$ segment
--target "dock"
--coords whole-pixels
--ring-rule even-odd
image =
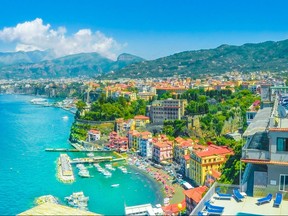
[[[95,150],[79,149],[75,149],[59,148],[46,148],[45,151],[50,152],[114,152],[111,150]]]
[[[65,183],[69,183],[74,181],[75,180],[71,165],[71,161],[70,157],[66,154],[61,154],[58,160],[57,165],[58,174],[57,175],[60,180],[61,181]]]
[[[115,158],[114,160],[112,156],[107,156],[105,157],[101,157],[85,158],[76,158],[71,160],[70,162],[71,164],[86,163],[94,163],[108,161],[113,162],[125,160],[125,158]]]

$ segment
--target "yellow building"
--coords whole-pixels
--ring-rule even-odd
[[[142,127],[145,127],[147,123],[148,124],[150,123],[150,121],[149,117],[142,115],[136,115],[134,118],[134,125],[136,130]]]
[[[197,149],[195,148],[190,155],[189,178],[193,179],[198,185],[203,185],[205,181],[207,175],[208,175],[214,170],[219,172],[220,168],[226,161],[228,157],[226,156],[230,155],[234,155],[233,151],[226,146],[217,146],[213,144],[211,144],[203,148],[203,145],[202,147]]]

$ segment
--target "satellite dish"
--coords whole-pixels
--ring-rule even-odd
[[[287,114],[286,111],[286,110],[283,106],[279,105],[278,108],[278,114],[280,118],[285,118]]]

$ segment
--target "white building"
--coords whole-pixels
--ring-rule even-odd
[[[101,134],[101,132],[97,130],[92,129],[88,131],[88,142],[92,142],[95,141],[100,140]]]

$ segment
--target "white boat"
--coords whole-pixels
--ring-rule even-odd
[[[64,120],[68,120],[68,116],[63,116],[62,119]]]
[[[83,192],[82,191],[80,192],[76,192],[69,196],[64,198],[65,200],[68,204],[69,205],[73,207],[78,208],[83,210],[87,210],[87,208],[88,204],[87,204],[89,200],[89,197],[85,197]]]
[[[116,169],[111,166],[113,165],[109,164],[105,164],[105,167],[110,170],[115,171]]]
[[[120,166],[119,168],[123,173],[127,174],[128,172],[127,173],[127,168],[123,167],[125,166]]]
[[[112,173],[104,169],[104,171],[102,172],[104,176],[111,177],[112,175]]]
[[[90,176],[90,175],[89,171],[85,169],[86,170],[82,169],[84,170],[80,170],[78,174],[80,176],[85,178],[89,178]]]
[[[112,184],[111,187],[119,187],[121,185],[119,184]]]
[[[92,152],[90,152],[86,154],[88,155],[86,156],[90,157],[94,157],[94,153]]]

